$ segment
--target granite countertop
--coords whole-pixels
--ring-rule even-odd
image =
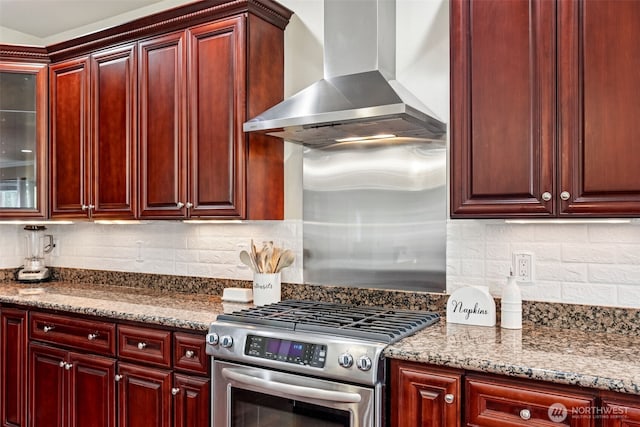
[[[637,355],[640,339],[636,334],[624,335],[540,326],[525,323],[523,330],[510,330],[501,328],[448,324],[444,320],[386,348],[385,357],[464,369],[628,393],[640,395],[640,359]],[[51,282],[38,285],[28,285],[13,283],[0,283],[0,304],[4,303],[133,321],[205,332],[219,314],[252,307],[248,304],[222,302],[219,296],[204,294],[193,294],[124,286],[87,285],[63,282]],[[45,288],[43,293],[28,296],[24,291],[34,288]]]
[[[248,307],[252,305],[222,302],[219,296],[196,294],[190,294],[120,286],[84,285],[59,282],[50,282],[37,285],[30,285],[6,283],[0,283],[0,303],[10,303],[45,309],[59,310],[74,313],[108,317],[113,319],[134,321],[206,332],[211,322],[215,320],[218,314]],[[34,288],[44,288],[44,293],[28,295],[24,292]]]
[[[526,324],[522,330],[452,324],[442,321],[435,325],[425,329],[385,349],[385,356],[392,358],[491,373],[640,395],[640,359],[638,352],[640,337],[636,336],[543,327]]]

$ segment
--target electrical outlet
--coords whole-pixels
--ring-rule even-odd
[[[533,253],[523,251],[513,252],[512,261],[512,272],[516,279],[520,283],[532,283],[534,280],[534,262],[535,258]]]

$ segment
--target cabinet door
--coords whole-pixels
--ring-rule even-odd
[[[87,217],[88,209],[81,208],[89,205],[89,190],[86,185],[90,172],[88,168],[89,147],[88,143],[89,129],[89,58],[80,58],[52,65],[50,70],[50,193],[51,217]]]
[[[640,397],[631,395],[617,394],[612,393],[602,398],[602,427],[640,427]]]
[[[567,193],[568,200],[561,202],[561,214],[576,214],[588,216],[637,216],[640,212],[640,179],[638,175],[640,152],[640,129],[637,125],[640,109],[638,69],[640,69],[640,32],[637,27],[640,17],[640,1],[601,0],[597,1],[559,1],[558,70],[561,176],[560,190]]]
[[[392,420],[391,425],[409,427],[456,427],[460,425],[461,391],[461,373],[433,369],[417,364],[392,360],[391,416]]]
[[[134,45],[95,54],[91,57],[92,89],[92,135],[91,142],[92,162],[90,183],[91,187],[91,203],[94,207],[91,213],[94,218],[115,217],[120,219],[136,217],[137,182],[136,177],[137,152],[136,139],[137,108],[136,101],[137,76],[136,57]]]
[[[65,377],[67,372],[64,368],[64,363],[67,352],[63,350],[38,344],[30,344],[29,353],[29,427],[60,427],[66,425],[65,412],[69,409],[64,406],[67,402],[66,395],[66,384]]]
[[[0,139],[2,146],[0,153],[0,218],[44,218],[47,214],[46,164],[47,160],[47,66],[43,64],[27,64],[0,62]]]
[[[69,399],[68,403],[69,411],[68,422],[70,427],[116,427],[115,373],[115,359],[99,356],[70,353],[67,360],[71,365],[69,381]]]
[[[545,216],[555,215],[554,189],[555,185],[555,29],[556,11],[555,2],[544,0],[485,0],[481,1],[451,0],[451,218],[476,217]],[[542,198],[546,191],[552,196],[548,202]]]
[[[171,392],[175,392],[174,405],[174,427],[210,427],[210,390],[211,386],[209,378],[189,376],[180,374],[174,374],[174,388]]]
[[[119,373],[122,377],[119,382],[119,395],[118,399],[119,415],[119,427],[171,427],[171,405],[172,401],[171,388],[171,371],[156,369],[125,363],[120,363],[118,369]]]
[[[186,108],[186,83],[185,32],[178,32],[139,43],[139,107],[140,135],[139,139],[140,163],[140,216],[144,218],[180,218],[186,216],[187,190],[187,162],[186,151],[187,147]]]
[[[246,144],[242,126],[245,116],[245,50],[243,18],[235,18],[202,26],[189,30],[188,80],[189,86],[189,201],[193,206],[190,211],[191,216],[245,217],[245,172]]]
[[[0,410],[1,418],[0,425],[8,427],[26,427],[26,380],[27,358],[27,315],[26,311],[4,308],[0,313],[0,363],[1,367],[0,376]]]

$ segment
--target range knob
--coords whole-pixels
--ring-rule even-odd
[[[207,334],[206,339],[207,343],[213,345],[217,345],[219,342],[219,337],[217,333],[213,332]]]
[[[338,357],[338,364],[344,368],[348,368],[352,366],[353,364],[353,358],[351,354],[347,353],[344,353]]]
[[[366,355],[362,355],[364,356],[359,357],[356,363],[357,368],[361,370],[362,371],[366,371],[370,370],[372,366],[372,362],[370,358]]]
[[[220,338],[220,342],[221,346],[225,348],[229,348],[232,347],[233,343],[233,339],[231,336],[225,335]]]

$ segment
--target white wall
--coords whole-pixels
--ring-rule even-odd
[[[640,308],[640,224],[506,224],[500,221],[457,220],[448,222],[447,275],[449,292],[465,284],[488,284],[497,296],[511,265],[511,253],[515,250],[527,250],[534,253],[537,280],[533,286],[523,288],[524,299]],[[302,240],[301,213],[301,148],[287,143],[285,151],[285,213],[287,220],[282,222],[231,224],[184,224],[177,222],[159,222],[130,226],[88,224],[58,225],[49,227],[61,244],[49,261],[54,265],[62,266],[246,279],[250,277],[249,271],[238,264],[237,251],[248,244],[250,238],[280,241],[299,255],[296,264],[284,274],[283,281],[302,282],[302,267],[300,261]],[[447,0],[397,0],[397,78],[445,122],[449,121],[449,55],[448,26],[449,6]],[[323,0],[281,0],[282,4],[296,12],[285,32],[285,95],[290,95],[322,77]],[[17,267],[22,257],[22,232],[18,226],[0,225],[0,267]]]

